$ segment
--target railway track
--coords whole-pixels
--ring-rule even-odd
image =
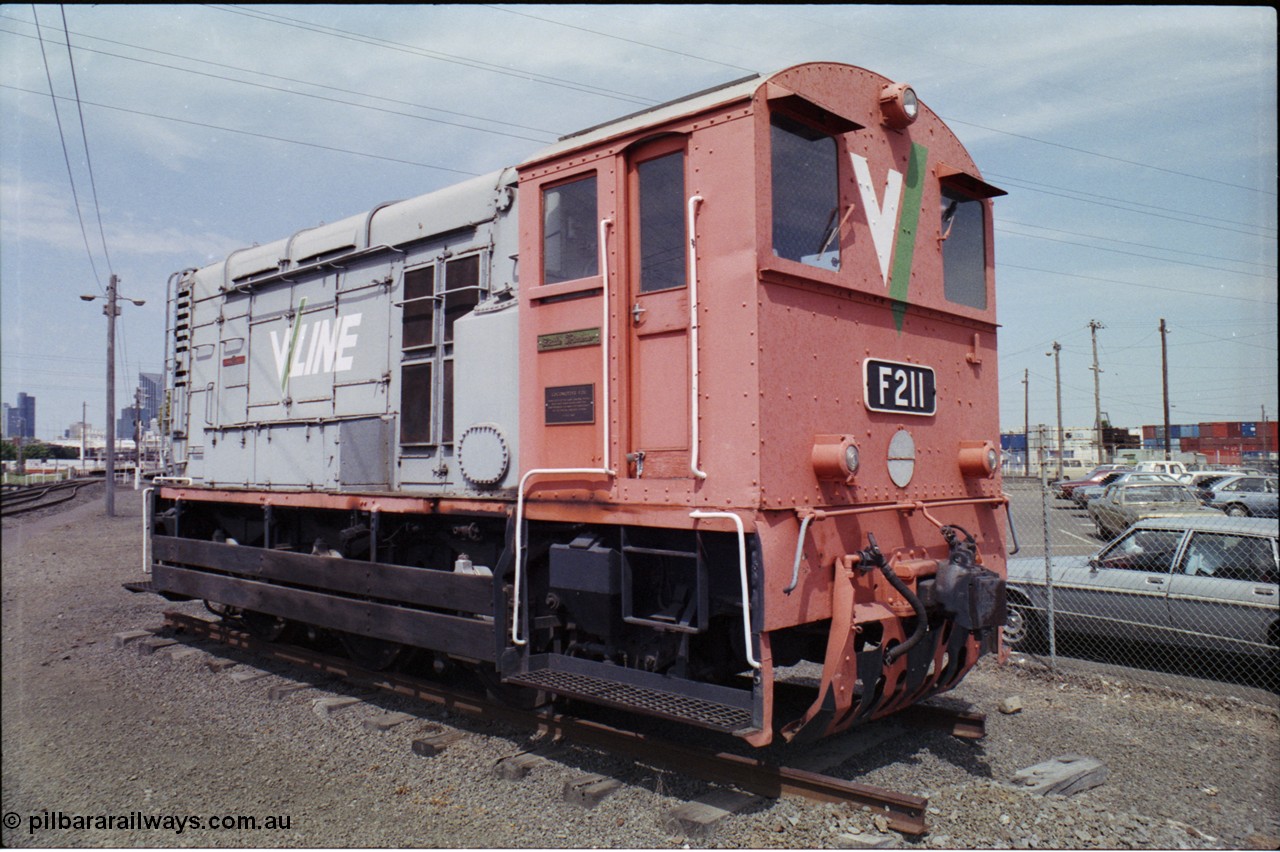
[[[794,796],[825,802],[845,803],[872,810],[890,829],[916,837],[927,832],[925,798],[841,779],[807,769],[774,764],[758,758],[681,744],[596,721],[555,712],[523,710],[481,695],[402,673],[377,672],[358,667],[348,659],[301,647],[265,642],[227,624],[170,611],[165,613],[164,632],[218,643],[352,683],[442,706],[449,711],[539,731],[545,736],[628,757],[767,798]],[[984,716],[925,706],[909,710],[911,724],[943,729],[960,738],[980,738],[984,732]]]
[[[27,513],[57,505],[74,499],[82,488],[102,482],[100,477],[65,480],[60,482],[4,489],[0,497],[0,516],[9,517]]]

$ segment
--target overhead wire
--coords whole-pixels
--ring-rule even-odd
[[[40,46],[48,86],[64,160],[67,170],[75,208],[81,231],[87,256],[93,273],[94,279],[100,291],[105,292],[88,239],[75,181],[74,172],[67,146],[65,133],[61,122],[53,80],[43,39],[41,37]],[[39,33],[38,13],[34,4],[31,11],[36,18],[37,34]]]
[[[59,5],[68,57],[68,65],[71,77],[84,150],[87,173],[89,177],[102,247],[109,274],[113,272],[109,250],[102,221],[101,206],[99,202],[92,163],[91,150],[87,136],[87,130],[80,102],[80,95],[73,54],[67,29],[65,10],[65,6]]]

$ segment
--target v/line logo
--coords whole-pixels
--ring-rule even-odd
[[[354,357],[352,350],[358,345],[358,335],[353,331],[361,322],[362,314],[356,313],[331,319],[327,318],[304,323],[296,321],[282,338],[275,329],[269,333],[282,393],[286,390],[291,377],[343,372],[352,369]],[[300,317],[305,304],[305,299],[299,304],[298,313]]]

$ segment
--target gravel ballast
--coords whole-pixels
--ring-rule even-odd
[[[35,518],[5,519],[3,531],[3,844],[8,847],[198,847],[697,848],[1113,848],[1175,849],[1280,847],[1280,723],[1274,694],[1242,692],[1244,698],[1196,689],[1143,685],[1132,675],[1110,672],[1051,673],[1036,665],[985,661],[942,702],[987,713],[987,736],[976,742],[890,724],[882,743],[846,759],[831,775],[928,798],[928,835],[910,839],[885,828],[883,818],[861,809],[796,799],[757,800],[699,832],[672,817],[677,806],[718,792],[718,786],[571,745],[512,781],[494,770],[501,759],[540,746],[525,732],[388,695],[364,695],[349,707],[326,699],[357,694],[356,688],[216,646],[185,642],[143,655],[141,639],[115,638],[128,631],[159,628],[166,608],[207,615],[199,603],[176,604],[122,589],[122,583],[141,580],[141,497],[131,490],[116,491],[116,518],[106,518],[99,490]],[[1102,784],[1067,797],[1034,795],[1014,786],[1016,772],[1064,754],[1093,758],[1107,769]],[[565,784],[593,772],[624,782],[590,810],[565,800]],[[415,755],[411,742],[442,731],[462,733],[434,757]],[[258,827],[214,828],[212,817],[254,817]],[[412,718],[379,731],[385,713],[408,713]]]

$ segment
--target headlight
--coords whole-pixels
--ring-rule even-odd
[[[913,123],[917,119],[919,112],[919,103],[915,92],[908,84],[900,83],[887,86],[880,93],[880,105],[886,124],[893,129],[902,129]]]

